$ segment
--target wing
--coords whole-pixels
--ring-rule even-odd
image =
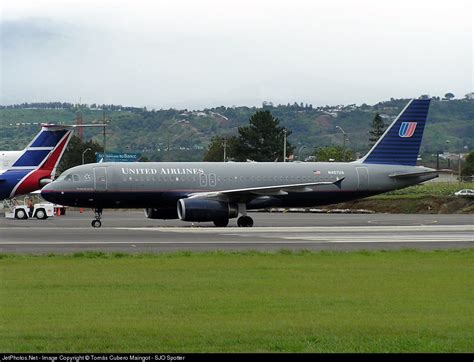
[[[340,178],[333,182],[322,182],[306,183],[270,186],[247,188],[236,189],[216,191],[201,192],[189,194],[187,198],[193,198],[216,199],[226,201],[234,201],[247,202],[250,200],[259,196],[279,196],[286,195],[289,193],[313,192],[315,187],[326,185],[334,185],[339,188],[341,188],[341,183],[346,178]]]

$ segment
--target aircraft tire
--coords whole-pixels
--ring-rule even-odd
[[[95,228],[100,228],[101,226],[101,221],[99,220],[94,220],[91,222],[91,226]]]
[[[213,222],[216,227],[226,227],[228,225],[229,221],[229,219],[222,219],[218,220],[214,220]]]
[[[240,216],[237,221],[237,225],[240,227],[253,227],[253,225],[254,223],[252,218],[248,216]]]

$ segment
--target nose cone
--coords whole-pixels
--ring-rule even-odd
[[[57,203],[57,197],[60,193],[55,188],[55,182],[53,182],[48,184],[41,189],[41,194],[42,198],[48,201],[53,203]]]

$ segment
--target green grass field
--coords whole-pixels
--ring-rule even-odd
[[[277,253],[185,253],[135,256],[119,254],[81,254],[70,256],[24,256],[0,255],[0,351],[9,352],[230,352],[474,352],[474,248],[469,250],[424,252],[411,250],[392,252],[314,253],[281,251]]]
[[[474,189],[474,183],[472,182],[453,183],[439,182],[428,182],[412,186],[406,188],[385,193],[381,196],[409,196],[415,197],[424,196],[454,196],[454,193],[462,189]]]

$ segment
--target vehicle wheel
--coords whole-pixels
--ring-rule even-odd
[[[35,217],[38,219],[46,219],[47,217],[47,215],[44,209],[38,209],[36,212]]]
[[[253,227],[253,225],[254,223],[252,218],[248,216],[240,216],[237,221],[237,225],[240,227]]]
[[[95,228],[100,228],[101,226],[101,221],[99,220],[94,220],[91,222],[91,226]]]
[[[229,219],[223,219],[219,220],[214,220],[213,222],[216,227],[226,227],[228,225],[229,221]]]
[[[27,219],[27,217],[28,217],[26,213],[23,209],[20,209],[16,211],[15,216],[16,219]]]

